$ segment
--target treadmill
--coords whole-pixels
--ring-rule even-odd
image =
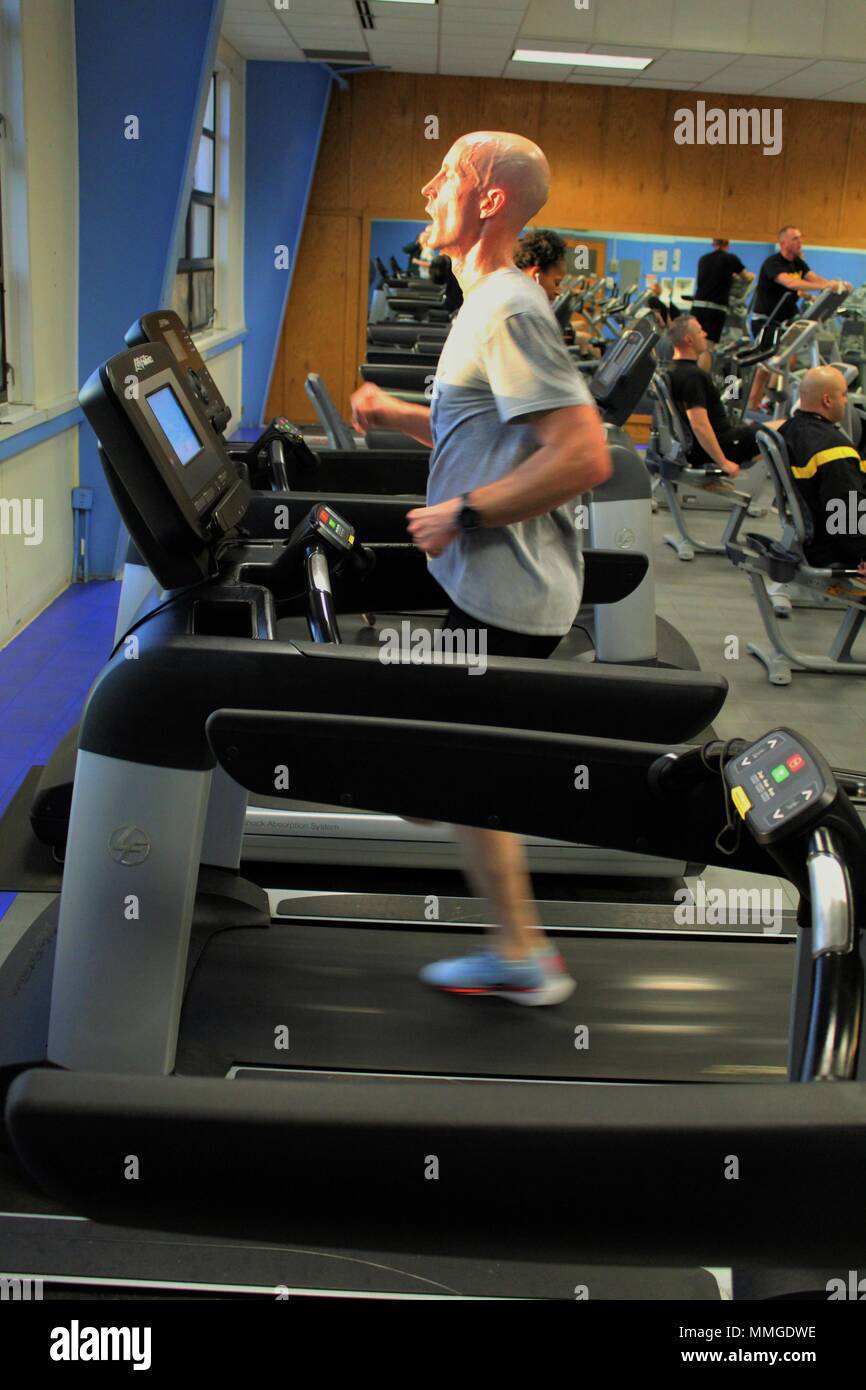
[[[621,428],[653,367],[654,329],[644,321],[612,348],[591,388],[605,414],[616,476],[592,494],[589,507],[590,541],[597,549],[586,554],[585,606],[562,648],[563,657],[582,659],[590,625],[599,660],[616,662],[653,658],[659,640],[674,665],[696,670],[698,661],[680,634],[656,617],[653,585],[644,556],[652,551],[649,482],[644,465]],[[446,824],[416,825],[395,816],[321,804],[303,805],[259,795],[246,808],[243,860],[265,866],[267,878],[288,877],[282,866],[345,866],[352,870],[389,869],[398,877],[406,868],[453,872],[458,868],[457,850]],[[374,533],[377,540],[394,540],[410,499],[385,499],[353,494],[351,486],[364,487],[371,466],[375,474],[383,455],[358,457],[347,467],[343,455],[316,457],[291,434],[291,423],[278,419],[249,447],[226,446],[236,465],[252,481],[261,458],[274,461],[274,476],[291,484],[295,491],[254,495],[243,523],[256,536],[274,534],[267,524],[268,497],[296,517],[334,480],[338,488],[335,505],[346,510],[361,535]],[[554,842],[539,836],[527,836],[530,867],[537,874],[590,876],[598,880],[656,881],[666,885],[703,867],[633,849],[628,852]],[[155,311],[134,322],[126,336],[129,347],[167,345],[221,441],[230,413],[190,337],[173,311]],[[71,731],[42,775],[30,817],[38,839],[62,853],[69,810],[77,731]],[[391,612],[395,592],[416,626],[439,624],[438,616],[424,616],[442,607],[441,590],[427,576],[412,546],[408,564],[389,590],[376,575],[378,594],[363,589],[365,612],[375,612],[380,627],[399,623],[402,615]],[[630,715],[630,735],[690,739],[707,730],[724,699],[725,683],[709,677],[708,698],[674,697],[650,721]],[[154,603],[153,576],[133,544],[127,559],[115,638],[119,642],[144,603]],[[368,650],[378,650],[378,629],[352,610],[351,600],[337,593],[344,635]],[[306,619],[302,615],[280,619],[281,637],[306,637]],[[667,921],[666,909],[657,902],[645,906],[647,914]],[[596,595],[594,574],[604,559],[604,587]],[[642,911],[647,893],[642,887],[634,913]],[[391,476],[410,468],[409,458],[403,458]],[[404,900],[394,907],[403,916],[413,908]],[[625,533],[635,548],[622,548]],[[465,904],[455,903],[454,912],[465,913]]]
[[[290,1242],[333,1253],[346,1244],[424,1258],[429,1279],[443,1258],[516,1259],[613,1262],[804,1265],[857,1259],[866,1242],[866,1213],[853,1201],[866,1159],[866,1091],[862,1042],[866,832],[821,753],[789,728],[698,749],[598,736],[605,709],[657,702],[661,681],[701,681],[688,673],[608,671],[492,659],[482,691],[459,667],[384,667],[373,655],[328,643],[275,641],[275,616],[305,571],[308,602],[325,628],[334,622],[329,576],[365,550],[343,519],[315,510],[285,545],[253,546],[236,536],[249,496],[167,348],[157,345],[144,366],[124,352],[96,371],[80,394],[114,495],[130,533],[170,598],[139,622],[137,659],[115,652],[96,681],[84,713],[62,896],[15,945],[1,972],[0,1059],[9,1081],[4,1124],[21,1177],[92,1220],[211,1237]],[[760,933],[722,941],[700,929],[678,939],[560,935],[558,945],[582,987],[558,1010],[512,1010],[423,991],[413,972],[432,953],[466,947],[454,934],[272,921],[264,895],[238,875],[245,794],[287,771],[293,795],[552,836],[578,835],[624,849],[645,835],[653,852],[728,863],[747,873],[784,873],[802,892],[797,946]],[[831,1163],[818,1222],[793,1221],[789,1196]],[[195,890],[205,864],[223,876],[223,914],[197,914]],[[743,1181],[722,1182],[724,1154],[740,1156]],[[557,1201],[514,1202],[539,1179]],[[589,788],[574,792],[575,764],[591,768]],[[795,770],[782,784],[770,775],[779,759]],[[128,1155],[138,1158],[138,1181],[127,1181]],[[131,374],[141,383],[134,400],[123,389]]]

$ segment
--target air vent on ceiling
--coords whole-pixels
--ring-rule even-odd
[[[369,54],[365,50],[356,52],[345,49],[330,50],[310,49],[303,49],[305,56],[310,60],[336,64],[370,65],[372,61]]]
[[[355,0],[356,8],[362,28],[369,30],[374,29],[375,25],[367,0]]]

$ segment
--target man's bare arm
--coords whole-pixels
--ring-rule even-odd
[[[597,409],[594,405],[566,406],[531,418],[540,448],[504,477],[490,484],[472,490],[471,501],[481,515],[483,527],[499,527],[545,514],[605,481],[611,475],[612,469],[603,428]]]
[[[371,430],[395,431],[409,435],[428,447],[432,447],[432,439],[429,407],[403,401],[389,394],[373,383],[366,383],[351,396],[353,420],[363,434]]]

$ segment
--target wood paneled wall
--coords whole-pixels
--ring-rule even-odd
[[[424,220],[421,186],[435,173],[445,152],[459,135],[477,129],[514,130],[537,141],[549,158],[552,174],[551,197],[536,221],[564,227],[772,241],[781,223],[795,220],[808,243],[866,248],[866,106],[850,103],[769,100],[702,93],[479,78],[371,72],[350,78],[347,92],[334,87],[272,381],[268,410],[304,422],[314,417],[302,385],[308,370],[321,372],[344,415],[365,349],[370,220],[381,217]],[[784,145],[779,156],[764,156],[760,146],[681,146],[674,143],[674,112],[700,99],[716,107],[782,107]],[[425,139],[425,117],[438,116],[440,140]]]

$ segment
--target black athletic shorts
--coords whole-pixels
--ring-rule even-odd
[[[446,615],[443,627],[451,630],[484,632],[486,636],[486,651],[488,656],[523,657],[542,659],[549,657],[562,642],[562,636],[539,636],[510,631],[493,626],[467,614],[452,604]]]
[[[719,343],[727,315],[726,311],[696,307],[693,311],[693,317],[697,319],[706,333],[709,340],[714,344]]]
[[[726,458],[737,463],[742,467],[749,467],[758,457],[758,447],[756,439],[757,426],[745,423],[718,431],[716,436]],[[694,466],[710,468],[716,466],[701,450],[702,458],[689,458]]]

